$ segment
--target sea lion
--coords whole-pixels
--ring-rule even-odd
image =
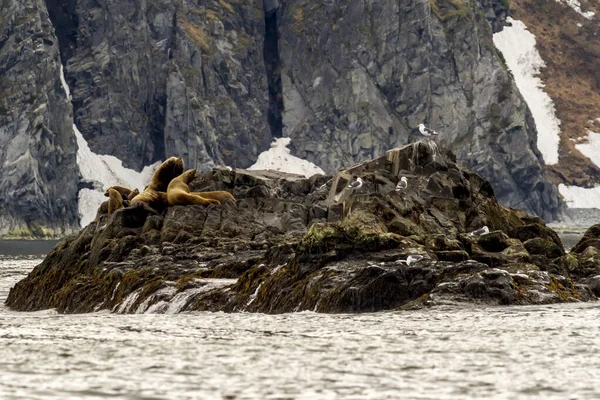
[[[127,200],[131,201],[132,199],[140,193],[139,189],[135,188],[135,189],[131,191],[131,193],[127,196]]]
[[[215,204],[219,205],[221,204],[219,200],[205,198],[191,193],[189,188],[189,184],[196,176],[196,169],[190,169],[171,181],[168,186],[167,191],[168,206],[181,205],[190,205],[194,204],[199,205]]]
[[[128,188],[121,186],[115,185],[117,186],[112,186],[105,191],[104,196],[109,197],[109,192],[111,189],[116,191],[121,194],[123,200],[128,200],[128,196],[131,194],[132,190]]]
[[[149,189],[161,192],[166,192],[169,184],[171,180],[178,176],[182,174],[183,170],[183,159],[175,157],[171,157],[164,162],[154,173],[152,179],[148,185],[145,190]]]
[[[108,215],[109,217],[117,210],[124,207],[123,200],[121,193],[115,189],[108,188],[107,192],[109,193],[108,210]]]
[[[225,199],[229,199],[233,201],[233,202],[237,202],[234,196],[230,193],[226,191],[211,191],[209,192],[191,192],[191,194],[199,196],[208,199],[212,199],[217,200],[221,202]]]
[[[171,180],[179,176],[183,171],[183,161],[181,158],[171,157],[162,164],[155,172],[149,184],[143,191],[132,198],[130,202],[132,206],[138,203],[143,203],[150,207],[155,212],[160,211],[168,206],[166,191]]]

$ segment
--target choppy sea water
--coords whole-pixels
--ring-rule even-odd
[[[0,304],[0,399],[414,399],[600,399],[600,302],[529,307],[475,307],[354,315],[323,315],[306,312],[274,316],[257,314],[190,313],[174,315],[118,315],[103,313],[76,315],[59,315],[52,311],[17,313]],[[0,256],[0,300],[3,304],[10,287],[42,260],[37,256],[14,256]]]

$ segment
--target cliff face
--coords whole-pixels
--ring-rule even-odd
[[[461,161],[492,182],[500,202],[550,218],[560,205],[556,188],[547,181],[536,145],[536,129],[529,111],[491,43],[492,29],[501,29],[506,12],[502,1],[484,0],[474,4],[442,0],[415,2],[349,0],[333,4],[300,0],[207,1],[71,0],[30,1],[3,8],[3,29],[12,32],[18,25],[9,15],[35,10],[34,14],[46,16],[37,36],[52,53],[52,64],[45,68],[31,58],[23,59],[19,80],[35,75],[38,89],[46,86],[56,98],[46,115],[50,121],[65,121],[63,130],[46,124],[52,132],[60,131],[69,147],[52,144],[47,151],[62,157],[51,172],[60,177],[67,206],[66,219],[56,204],[35,208],[35,218],[44,227],[59,222],[74,227],[77,173],[69,107],[58,81],[58,48],[72,96],[73,117],[93,152],[117,156],[128,167],[137,169],[168,156],[181,156],[187,164],[205,170],[215,165],[248,168],[276,136],[291,136],[293,153],[331,172],[347,164],[382,155],[384,151],[417,139],[416,126],[422,122],[441,132],[439,143],[452,149]],[[2,173],[1,184],[24,204],[23,185]],[[2,93],[7,112],[20,115],[31,125],[36,116],[26,112]],[[26,153],[25,136],[19,134],[18,154]],[[5,47],[5,60],[15,56],[14,46]],[[42,181],[40,192],[50,192],[52,184]],[[68,173],[58,175],[62,163],[70,166]],[[24,211],[11,208],[15,218],[23,218]],[[45,163],[45,157],[35,155],[32,162]],[[2,213],[0,226],[7,226],[6,213]]]
[[[345,163],[354,162],[380,154],[385,150],[414,140],[418,124],[423,122],[441,132],[439,143],[453,150],[461,161],[491,181],[500,201],[510,206],[532,211],[547,218],[558,205],[557,191],[545,178],[539,153],[535,145],[537,132],[526,105],[498,56],[491,40],[492,31],[486,17],[499,29],[497,21],[505,12],[497,2],[485,1],[474,8],[462,3],[459,8],[446,1],[414,2],[381,1],[369,3],[357,0],[344,2],[345,6],[313,7],[301,0],[287,1],[280,9],[282,77],[284,101],[283,121],[296,153],[330,171]]]
[[[215,164],[239,164],[250,165],[261,151],[268,147],[271,138],[265,117],[267,107],[267,89],[262,52],[264,25],[262,3],[258,0],[249,2],[167,1],[148,2],[133,0],[114,2],[105,0],[97,1],[47,0],[60,42],[67,81],[72,90],[75,121],[94,152],[117,156],[126,166],[139,169],[169,155],[179,155],[189,165],[199,164],[207,168]]]
[[[77,224],[76,198],[78,179],[78,170],[76,164],[76,145],[72,130],[71,112],[59,79],[60,71],[59,49],[47,11],[41,0],[2,0],[0,26],[0,148],[0,236],[31,236],[64,235],[71,232]]]

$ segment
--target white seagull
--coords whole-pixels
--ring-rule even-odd
[[[403,176],[402,176],[395,189],[396,191],[400,191],[406,189],[408,185],[407,178]]]
[[[435,136],[439,134],[434,130],[427,128],[422,122],[418,127],[420,133],[425,136]]]
[[[356,176],[354,176],[354,181],[352,182],[348,185],[348,188],[355,189],[362,187],[363,183],[362,179],[360,177]]]
[[[415,255],[409,255],[406,260],[397,260],[396,263],[401,264],[405,264],[409,266],[414,263],[419,261],[425,257],[422,255],[417,254]]]
[[[488,227],[486,226],[484,226],[481,228],[473,231],[468,234],[470,236],[482,236],[488,234],[489,234],[490,231]]]

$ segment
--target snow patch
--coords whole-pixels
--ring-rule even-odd
[[[593,163],[600,167],[600,134],[592,131],[588,131],[588,143],[575,144],[575,148],[578,150],[584,155],[590,159]]]
[[[98,208],[101,203],[106,199],[102,193],[107,189],[112,186],[118,185],[134,189],[137,188],[142,191],[151,178],[155,170],[162,163],[159,161],[145,168],[140,172],[124,167],[121,160],[116,157],[108,155],[99,155],[92,152],[83,136],[75,124],[73,124],[73,130],[78,144],[77,160],[83,179],[100,182],[102,185],[102,192],[89,189],[80,189],[78,197],[78,202],[81,227],[84,227],[94,219]],[[70,90],[66,82],[62,65],[60,67],[60,77],[63,88],[69,100],[71,99]]]
[[[581,9],[581,5],[579,1],[577,0],[555,0],[559,3],[567,5],[577,12],[579,14],[585,18],[588,19],[592,19],[592,18],[595,14],[595,13],[591,11],[583,12]]]
[[[600,208],[600,186],[592,188],[585,188],[574,186],[567,186],[563,184],[559,184],[558,188],[560,193],[563,197],[567,204],[567,207],[572,208]]]
[[[271,148],[259,155],[255,164],[248,168],[248,170],[274,170],[282,172],[304,175],[310,177],[316,174],[326,175],[323,170],[314,164],[306,160],[301,159],[290,154],[290,150],[286,147],[291,143],[291,138],[278,138],[271,144]]]
[[[526,26],[522,21],[514,20],[510,17],[506,19],[513,26],[507,26],[500,32],[494,34],[493,39],[496,48],[502,52],[508,66],[512,72],[517,86],[528,105],[535,120],[538,133],[537,144],[538,148],[542,154],[544,161],[547,165],[556,164],[558,160],[560,122],[555,115],[555,108],[551,99],[543,90],[544,85],[538,76],[541,68],[545,67],[545,63],[536,48],[536,40],[534,35],[528,31]]]

